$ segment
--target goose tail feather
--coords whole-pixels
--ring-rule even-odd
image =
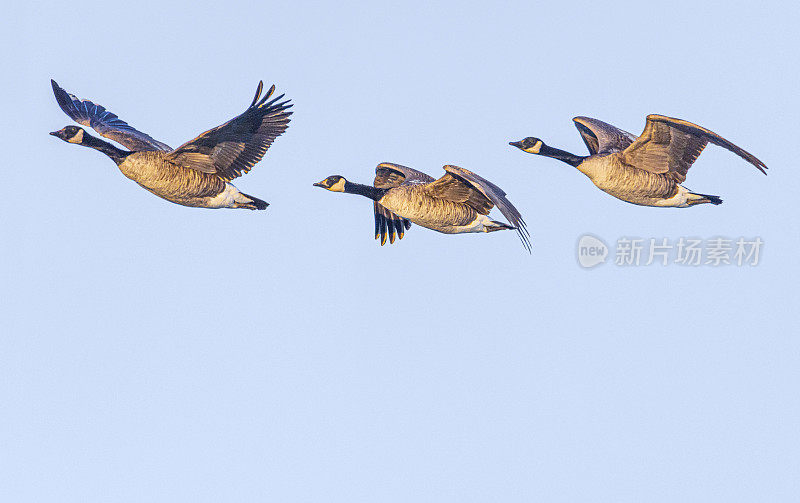
[[[237,208],[244,208],[254,210],[265,210],[270,204],[249,194],[241,193],[239,194],[250,201],[237,201]]]

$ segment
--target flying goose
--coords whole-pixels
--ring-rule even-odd
[[[437,180],[422,172],[393,163],[382,163],[377,166],[373,186],[350,182],[340,175],[332,175],[313,185],[332,191],[363,195],[373,200],[375,223],[375,240],[380,237],[382,247],[388,237],[391,244],[395,241],[395,232],[401,240],[412,222],[424,227],[447,234],[475,232],[490,232],[512,228],[517,231],[524,247],[530,252],[529,234],[525,223],[517,209],[506,199],[504,190],[470,171],[453,165],[444,165],[445,175]],[[511,225],[490,219],[487,215],[495,204],[509,221]]]
[[[599,120],[586,117],[575,117],[573,120],[589,151],[589,156],[579,156],[546,145],[540,139],[531,137],[509,144],[526,152],[555,158],[573,166],[590,178],[595,185],[605,192],[624,201],[639,205],[665,207],[688,207],[703,203],[722,204],[719,196],[695,193],[680,184],[684,182],[688,170],[708,143],[720,146],[738,155],[766,174],[766,165],[754,156],[713,132],[690,122],[660,115],[648,115],[643,133],[638,137]]]
[[[59,106],[70,117],[81,125],[89,126],[105,138],[116,141],[130,150],[123,150],[106,141],[91,135],[82,128],[71,125],[50,133],[64,141],[96,149],[112,159],[124,175],[155,195],[174,203],[190,207],[266,209],[268,203],[239,191],[230,181],[247,172],[261,159],[272,142],[287,129],[291,112],[285,111],[291,107],[289,100],[281,101],[283,94],[267,102],[275,90],[274,84],[262,98],[263,82],[259,82],[253,101],[243,113],[223,124],[207,131],[175,149],[135,129],[101,106],[87,100],[82,100],[68,93],[51,79],[52,87]]]

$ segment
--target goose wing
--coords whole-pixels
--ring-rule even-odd
[[[133,151],[171,151],[171,147],[154,139],[148,135],[137,130],[103,107],[88,100],[82,100],[67,92],[51,79],[52,88],[56,99],[61,109],[71,118],[78,123],[92,128],[104,137],[117,142]]]
[[[572,119],[588,149],[591,154],[601,154],[614,152],[623,150],[637,139],[634,135],[602,121],[592,118],[579,116]]]
[[[623,162],[629,165],[655,173],[669,173],[678,184],[684,182],[688,170],[708,143],[720,146],[738,155],[752,164],[766,175],[766,165],[754,156],[715,133],[707,129],[687,121],[659,115],[649,115],[642,135],[620,154]]]
[[[373,186],[377,188],[390,188],[397,187],[403,184],[415,184],[428,183],[434,181],[434,178],[422,172],[401,165],[390,163],[381,163],[376,168],[376,175]]]
[[[213,173],[226,180],[231,180],[249,171],[256,163],[260,161],[273,141],[287,129],[292,112],[285,111],[292,106],[288,100],[280,101],[284,94],[269,100],[275,90],[274,84],[262,98],[263,82],[259,82],[254,99],[249,107],[240,115],[221,125],[203,133],[168,154],[167,158],[177,164],[206,173]]]
[[[419,171],[401,165],[390,163],[381,163],[376,168],[376,174],[373,186],[377,188],[393,188],[405,184],[421,184],[428,183],[434,180],[431,176]],[[378,203],[374,201],[375,233],[375,240],[380,238],[382,247],[386,242],[388,236],[390,244],[394,243],[395,233],[401,240],[404,236],[404,231],[411,227],[411,222],[393,213]]]
[[[396,234],[399,239],[404,238],[404,232],[411,227],[411,222],[393,213],[378,203],[374,201],[375,233],[375,239],[380,239],[382,247],[385,244],[388,236],[390,244],[394,244]]]
[[[506,193],[496,185],[468,170],[452,165],[445,165],[446,174],[437,180],[428,184],[427,189],[429,194],[434,197],[467,204],[473,208],[479,213],[486,216],[495,205],[509,222],[517,231],[524,246],[530,251],[529,233],[525,223],[520,213],[506,197]]]

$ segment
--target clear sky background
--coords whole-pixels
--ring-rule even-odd
[[[5,501],[113,502],[326,501],[468,502],[593,501],[795,501],[800,490],[798,272],[800,245],[797,219],[798,7],[790,2],[626,2],[278,3],[224,1],[209,7],[193,3],[95,2],[20,3],[6,13],[0,38],[5,51],[3,157],[0,378],[0,485]],[[110,160],[97,152],[64,143],[46,134],[71,123],[54,102],[49,78],[78,96],[95,100],[138,128],[174,147],[244,111],[260,78],[295,102],[291,126],[237,187],[272,204],[263,212],[189,209],[156,198],[122,176]],[[639,134],[649,112],[684,118],[710,128],[758,156],[770,167],[768,177],[726,150],[709,146],[689,173],[688,188],[722,196],[726,203],[679,210],[636,207],[603,194],[576,170],[560,162],[521,153],[506,143],[530,135],[575,153],[586,153],[571,117],[589,115]],[[326,192],[310,185],[332,173],[370,184],[379,161],[402,163],[440,177],[444,163],[476,171],[505,189],[532,230],[533,254],[526,254],[513,232],[450,236],[413,226],[402,241],[382,248],[374,241],[371,203],[363,198]],[[765,244],[757,267],[604,266],[584,271],[575,260],[575,241],[587,231],[613,244],[618,237],[761,237]]]

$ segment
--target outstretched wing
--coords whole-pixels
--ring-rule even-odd
[[[433,177],[411,168],[391,163],[381,163],[376,168],[376,175],[373,185],[377,188],[393,188],[405,184],[422,184],[434,181]],[[382,247],[385,244],[388,236],[391,245],[395,239],[395,234],[402,240],[405,231],[411,227],[411,222],[397,215],[375,202],[374,206],[375,228],[375,239],[380,238]]]
[[[642,135],[620,154],[622,161],[629,165],[655,173],[669,173],[676,182],[681,183],[685,180],[687,172],[708,143],[718,145],[738,155],[752,164],[766,175],[766,165],[751,154],[711,131],[690,122],[660,115],[649,115]]]
[[[92,128],[104,137],[117,142],[133,151],[152,151],[157,150],[168,151],[173,150],[169,146],[152,138],[148,135],[137,130],[118,118],[118,116],[108,111],[102,106],[87,100],[82,100],[67,92],[51,79],[52,90],[61,109],[71,118],[78,123]]]
[[[620,151],[628,147],[636,138],[634,135],[602,121],[592,118],[579,116],[572,119],[591,155],[592,154],[602,154]]]
[[[231,180],[249,171],[256,163],[260,161],[273,141],[287,129],[291,112],[285,111],[291,107],[290,100],[281,101],[283,94],[269,101],[275,90],[274,84],[262,98],[263,82],[259,82],[254,99],[249,107],[242,114],[219,126],[207,131],[168,154],[167,158],[173,162],[189,168],[208,173],[214,173],[226,180]]]
[[[492,207],[496,206],[516,230],[525,248],[529,251],[531,247],[527,227],[520,213],[506,197],[506,193],[497,186],[476,174],[466,169],[447,164],[444,168],[447,174],[429,185],[429,192],[435,197],[447,199],[468,204],[481,214],[488,214]]]

